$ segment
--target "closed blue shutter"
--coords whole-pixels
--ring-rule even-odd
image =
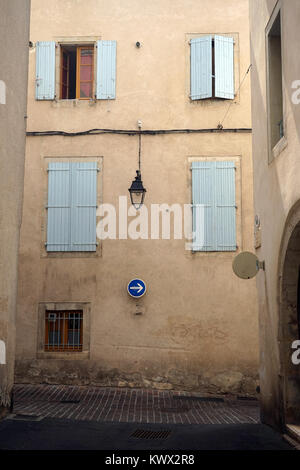
[[[72,163],[72,219],[71,235],[72,251],[96,251],[96,219],[97,197],[97,162],[92,162],[86,163],[84,162]]]
[[[97,194],[97,162],[56,162],[49,164],[48,171],[48,214],[47,237],[47,252],[56,251],[60,252],[69,251],[96,251],[96,216]]]
[[[192,162],[192,183],[193,205],[193,230],[195,237],[193,244],[193,251],[236,251],[236,216],[235,193],[235,166],[234,162],[225,162],[205,161],[205,162]]]
[[[193,214],[193,230],[194,234],[193,251],[214,251],[215,247],[214,213],[214,162],[205,161],[203,162],[192,162],[192,192]]]
[[[191,100],[195,100],[204,99],[212,97],[212,36],[203,36],[203,37],[191,39],[190,43],[191,47],[191,89],[190,96]]]
[[[71,167],[69,162],[55,162],[49,164],[48,169],[48,213],[47,236],[47,251],[70,251],[71,249],[70,241],[71,227]]]
[[[216,162],[216,175],[215,198],[216,210],[216,247],[217,251],[236,251],[236,206],[235,183],[235,162],[225,161],[223,162]]]
[[[116,99],[116,41],[110,40],[111,41],[106,41],[99,40],[97,43],[97,88],[96,95],[97,99]]]
[[[223,98],[228,99],[234,99],[234,39],[230,37],[216,36],[214,41],[215,53],[215,97]]]
[[[37,42],[36,47],[36,96],[35,94],[37,100],[53,100],[55,97],[55,41],[48,41],[46,42]]]

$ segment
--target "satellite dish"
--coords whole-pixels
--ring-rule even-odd
[[[244,279],[250,279],[256,276],[259,270],[264,268],[264,262],[260,262],[256,255],[250,252],[242,252],[234,258],[232,266],[234,272],[239,278]]]

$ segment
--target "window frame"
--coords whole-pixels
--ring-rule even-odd
[[[224,106],[228,105],[228,102],[235,103],[240,103],[240,48],[239,33],[235,32],[225,32],[227,33],[213,31],[215,32],[199,33],[185,33],[186,55],[186,63],[185,67],[186,71],[186,82],[185,89],[187,98],[190,104],[206,106]],[[204,99],[200,99],[192,100],[190,96],[191,92],[191,52],[190,39],[205,37],[206,36],[212,36],[213,41],[215,36],[221,36],[233,38],[234,42],[233,57],[234,90],[234,99],[229,99],[216,97],[212,97]],[[213,79],[212,84],[213,86]]]
[[[63,72],[64,68],[63,57],[65,52],[63,48],[66,48],[67,44],[60,44],[60,81],[59,85],[60,87],[60,91],[59,95],[61,100],[65,100],[69,101],[76,100],[91,100],[95,99],[95,91],[96,87],[94,69],[95,71],[95,54],[96,44],[94,43],[84,45],[74,44],[69,45],[76,49],[76,84],[75,91],[76,89],[76,94],[75,98],[63,98]],[[80,69],[82,65],[80,61],[81,55],[81,50],[92,50],[92,62],[91,66],[92,70],[92,79],[87,81],[92,83],[91,90],[92,88],[92,97],[80,97],[80,85],[82,81],[80,78]],[[68,69],[68,77],[70,72]]]
[[[46,250],[50,252],[86,252],[95,252],[97,245],[96,225],[97,197],[97,177],[98,169],[97,162],[86,159],[88,161],[80,162],[73,162],[69,161],[50,163],[47,170],[48,175],[48,202],[46,207],[47,211],[47,225],[50,231],[47,235]],[[90,240],[84,242],[77,238],[80,227],[85,221],[78,222],[81,207],[89,209],[92,209],[92,221],[90,212],[87,217],[91,223],[90,228],[92,232],[88,231],[88,238],[95,228],[95,230]],[[93,179],[88,182],[93,190],[91,194],[91,202],[83,201],[77,197],[84,187],[78,182],[78,172],[85,176],[91,176]],[[62,216],[64,220],[64,230],[59,234],[63,241],[59,241],[53,240],[49,233],[53,232],[57,232],[58,223],[57,218],[58,216],[62,226]],[[62,179],[62,175],[66,175],[67,172],[67,180]],[[59,194],[59,200],[52,202]],[[67,208],[67,213],[63,216],[62,211],[65,211]],[[64,202],[60,201],[63,196]],[[73,222],[76,221],[75,228]],[[82,249],[77,249],[78,245]],[[50,182],[51,175],[51,186],[49,186]],[[67,186],[68,190],[64,191]],[[82,178],[79,182],[82,183]],[[49,188],[52,188],[50,193]],[[52,225],[49,224],[52,220]]]
[[[92,79],[87,81],[85,80],[81,80],[81,78],[80,73],[81,73],[80,69],[82,65],[80,60],[81,58],[81,51],[83,50],[87,50],[91,49],[91,46],[87,45],[88,46],[77,46],[76,55],[77,53],[76,74],[76,99],[83,100],[88,100],[95,99],[95,85],[94,74],[95,48],[95,44],[93,47],[92,52],[93,50],[91,69]],[[91,81],[92,85],[91,87],[92,91],[92,96],[90,97],[80,97],[80,87],[82,82],[86,83],[86,82],[90,83]]]
[[[287,141],[286,110],[285,94],[283,84],[284,83],[283,76],[284,57],[283,54],[284,45],[283,24],[283,10],[281,0],[278,0],[269,19],[268,23],[265,29],[265,49],[266,83],[267,128],[268,163],[269,165],[286,147],[288,142]],[[283,135],[273,147],[271,137],[271,101],[270,78],[270,60],[269,37],[274,24],[277,19],[278,15],[280,15],[281,29],[281,54],[282,76],[282,111]]]
[[[235,163],[235,189],[236,211],[236,251],[201,251],[190,249],[191,256],[196,257],[215,257],[228,259],[228,258],[232,259],[243,250],[243,241],[242,218],[242,171],[241,169],[242,155],[224,155],[220,154],[220,156],[212,155],[206,155],[190,156],[187,160],[189,172],[189,201],[192,206],[193,200],[192,169],[191,168],[193,162],[206,162],[204,161],[226,162],[231,161]],[[193,208],[191,207],[191,215],[190,226],[188,232],[192,235],[193,227]],[[193,244],[191,241],[191,248]]]
[[[47,237],[48,215],[47,211],[48,197],[48,165],[52,162],[97,162],[97,166],[99,170],[97,173],[97,202],[98,208],[103,202],[103,156],[84,156],[80,157],[62,156],[53,157],[47,156],[41,156],[42,179],[44,188],[44,203],[41,208],[42,212],[40,255],[41,258],[87,258],[102,257],[102,240],[96,238],[97,243],[96,247],[96,251],[61,251],[57,252],[53,251],[47,251]],[[99,220],[99,216],[96,213],[96,226]]]
[[[85,36],[80,38],[78,37],[55,37],[54,39],[57,45],[56,49],[55,58],[55,78],[56,76],[55,97],[56,95],[55,101],[67,104],[70,103],[79,102],[83,103],[92,101],[97,102],[96,93],[96,88],[97,86],[95,72],[97,69],[97,41],[102,39],[101,36]],[[62,49],[67,46],[70,46],[78,48],[79,47],[89,47],[93,46],[93,75],[92,98],[77,98],[77,90],[76,93],[76,98],[68,99],[61,98],[61,74],[62,69],[61,65],[62,61]],[[77,69],[76,74],[77,76]]]
[[[45,315],[45,340],[44,347],[46,352],[82,352],[83,325],[83,310],[60,310],[58,311],[46,310]],[[75,329],[69,329],[69,321],[80,320],[79,339],[79,343],[76,347],[73,343],[73,346],[68,344],[69,343],[68,336],[70,331],[75,331]],[[50,344],[49,337],[49,333],[54,332],[52,331],[60,333],[59,337],[59,341],[57,345],[53,344]],[[58,315],[58,319],[57,316],[54,321],[49,319],[52,314]],[[77,315],[78,318],[68,318],[68,315]],[[51,324],[54,324],[55,328],[54,330],[50,328]],[[56,330],[56,325],[59,327]]]
[[[40,302],[38,306],[37,343],[37,359],[59,359],[82,360],[89,359],[90,355],[90,344],[91,322],[91,302]],[[55,312],[64,311],[78,311],[82,311],[82,350],[80,351],[67,350],[61,351],[51,351],[45,350],[45,340],[46,336],[45,316],[47,311]]]

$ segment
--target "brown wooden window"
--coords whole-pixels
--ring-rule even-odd
[[[56,311],[46,310],[45,317],[45,351],[52,351],[60,352],[64,351],[69,352],[75,352],[82,351],[83,321],[83,314],[82,310],[60,311]]]
[[[84,46],[71,46],[65,45],[61,47],[61,82],[60,99],[93,99],[94,70],[94,45]]]

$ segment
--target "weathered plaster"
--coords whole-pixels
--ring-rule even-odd
[[[26,103],[27,87],[28,57],[29,14],[30,1],[4,0],[1,3],[0,28],[0,80],[3,85],[0,91],[5,91],[5,99],[0,99],[0,119],[1,123],[0,132],[0,230],[0,340],[4,342],[6,353],[5,364],[0,362],[0,416],[2,413],[1,407],[8,407],[10,403],[11,393],[14,377],[16,310],[17,280],[17,266],[23,191],[25,144]]]
[[[41,221],[45,220],[45,199],[46,183],[45,158],[92,158],[101,155],[103,165],[101,195],[103,201],[117,206],[119,195],[128,195],[128,187],[135,173],[138,155],[138,137],[112,134],[74,137],[27,137],[24,218],[21,238],[16,381],[34,382],[90,383],[102,385],[141,386],[222,392],[255,393],[258,363],[258,331],[255,281],[241,281],[232,273],[233,252],[193,254],[185,249],[185,240],[104,240],[101,245],[101,256],[51,257],[43,253],[43,234]],[[196,128],[216,127],[225,115],[224,127],[251,127],[250,108],[250,82],[247,78],[228,112],[228,101],[213,100],[204,104],[191,104],[187,90],[189,51],[188,39],[191,34],[217,33],[234,34],[237,39],[236,64],[240,71],[236,79],[243,77],[250,64],[249,47],[248,1],[229,0],[225,11],[223,0],[199,1],[167,0],[141,3],[136,0],[125,3],[120,0],[86,0],[84,11],[78,9],[81,2],[33,0],[30,40],[34,42],[72,36],[85,38],[92,35],[117,40],[117,91],[115,100],[91,102],[38,102],[34,101],[35,49],[30,52],[28,100],[28,131],[55,130],[78,131],[95,128],[136,129],[138,119],[142,120],[143,129]],[[253,211],[251,137],[250,133],[213,134],[149,135],[142,137],[142,176],[147,191],[145,203],[149,209],[151,203],[191,203],[190,159],[210,158],[236,161],[237,215],[238,251],[253,249]],[[91,327],[89,357],[58,359],[55,355],[42,360],[38,354],[38,304],[49,302],[88,302],[91,307],[90,315]],[[147,294],[137,302],[130,298],[126,291],[128,281],[139,274],[148,284]],[[141,41],[141,49],[134,47],[137,40]]]
[[[250,0],[250,6],[252,81],[253,147],[254,191],[255,212],[261,219],[261,246],[256,252],[261,260],[265,260],[266,271],[258,273],[257,280],[259,306],[260,362],[261,401],[263,421],[281,428],[290,416],[285,416],[287,377],[287,363],[290,359],[291,351],[289,342],[290,336],[281,328],[288,320],[290,313],[282,301],[286,287],[283,286],[284,263],[289,270],[292,266],[286,259],[287,248],[293,231],[299,220],[298,202],[300,198],[299,175],[300,171],[299,150],[299,135],[300,107],[292,102],[292,83],[300,77],[300,71],[297,47],[293,47],[300,41],[299,19],[300,15],[300,3],[296,0]],[[281,7],[282,37],[283,98],[285,136],[273,150],[273,160],[269,162],[269,147],[267,109],[267,64],[265,31],[274,9]],[[284,277],[293,279],[294,290],[297,283],[295,272],[290,271],[290,275],[286,272]],[[300,244],[294,239],[293,243]]]

